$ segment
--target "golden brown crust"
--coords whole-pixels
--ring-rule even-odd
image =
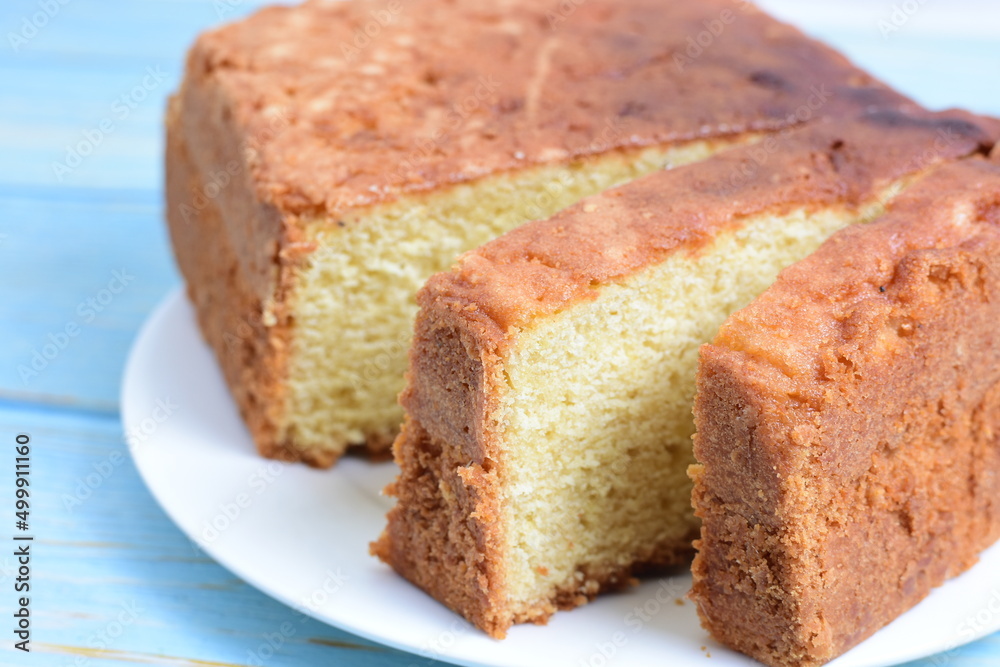
[[[799,207],[856,206],[871,200],[891,183],[930,164],[975,152],[991,138],[962,114],[901,116],[886,111],[846,124],[819,124],[780,137],[777,147],[744,182],[731,183],[724,177],[744,164],[758,147],[734,150],[708,161],[657,174],[585,201],[550,220],[531,223],[463,256],[453,271],[433,277],[418,295],[419,313],[407,387],[400,398],[407,415],[406,427],[393,447],[401,475],[387,491],[399,500],[388,516],[388,527],[372,551],[410,580],[493,636],[502,637],[513,622],[544,620],[559,607],[581,604],[603,588],[621,584],[635,568],[681,562],[690,551],[690,543],[661,546],[627,566],[585,573],[581,584],[568,583],[552,598],[525,610],[512,608],[503,595],[505,571],[501,489],[504,462],[493,414],[505,390],[503,358],[520,325],[594,295],[594,286],[628,276],[674,252],[696,250],[718,232],[754,214]],[[943,129],[951,139],[930,157],[924,158]]]
[[[492,414],[498,404],[502,381],[500,348],[506,337],[489,318],[454,301],[433,297],[425,289],[418,298],[422,307],[411,352],[411,382],[400,398],[409,415],[393,450],[401,475],[385,490],[399,501],[388,515],[388,527],[370,550],[406,578],[495,638],[503,638],[512,624],[526,622],[544,623],[557,609],[570,609],[591,599],[599,593],[631,584],[634,572],[680,564],[691,556],[690,544],[664,546],[629,565],[594,565],[581,572],[582,578],[559,586],[551,598],[527,607],[513,608],[504,597],[505,561],[503,550],[505,537],[500,492],[504,460],[498,448]]]
[[[553,8],[527,0],[509,0],[487,6],[475,1],[419,0],[403,3],[368,2],[309,2],[296,7],[269,7],[244,20],[202,35],[191,52],[187,75],[208,78],[223,90],[234,122],[250,135],[265,133],[268,110],[288,113],[288,127],[262,144],[254,165],[258,196],[289,213],[329,214],[391,200],[403,193],[428,190],[492,174],[614,150],[782,128],[812,117],[911,103],[850,64],[843,56],[747,5],[740,10],[727,0],[663,3],[656,0],[596,0],[578,6],[563,22],[553,17]],[[712,21],[723,32],[695,58],[684,53]],[[359,31],[376,32],[373,22],[382,23],[366,48],[350,49]]]
[[[216,200],[204,196],[205,179],[193,160],[179,126],[177,99],[172,99],[167,115],[167,145],[166,212],[177,263],[187,279],[187,291],[205,338],[215,350],[225,377],[234,395],[235,400],[262,454],[276,458],[287,458],[289,454],[280,447],[275,431],[275,416],[269,412],[280,400],[276,369],[283,364],[283,332],[265,326],[260,315],[263,311],[262,296],[247,287],[254,281],[247,277],[239,252],[232,246]]]
[[[503,596],[505,571],[501,550],[503,538],[497,476],[501,474],[502,459],[496,450],[488,415],[495,405],[496,340],[502,335],[490,322],[471,313],[457,318],[446,301],[427,304],[436,316],[418,319],[411,351],[411,375],[426,380],[410,386],[400,398],[406,408],[425,417],[419,422],[408,418],[393,450],[401,471],[399,477],[386,491],[399,499],[389,516],[389,527],[371,550],[408,579],[491,635],[501,638],[512,621]]]
[[[939,168],[897,199],[882,220],[841,231],[810,257],[785,271],[763,296],[728,320],[714,343],[703,348],[695,410],[697,426],[694,504],[704,524],[694,565],[693,592],[704,625],[719,640],[772,666],[813,666],[840,655],[925,597],[930,589],[973,565],[979,552],[1000,537],[1000,340],[995,332],[1000,313],[1000,166],[975,158]]]
[[[874,198],[893,182],[942,162],[989,148],[1000,133],[1000,125],[962,112],[906,113],[882,109],[851,120],[827,120],[766,138],[760,144],[728,151],[703,162],[652,174],[632,183],[589,198],[547,220],[530,223],[460,257],[454,271],[436,275],[427,283],[427,291],[477,306],[502,328],[517,327],[596,295],[594,287],[631,275],[677,251],[696,252],[721,230],[750,216],[805,207],[858,206]]]
[[[566,15],[529,0],[511,0],[486,6],[477,0],[419,0],[397,3],[355,1],[266,8],[244,20],[201,35],[189,54],[172,130],[187,147],[189,166],[174,166],[176,151],[168,152],[167,170],[184,169],[193,173],[188,195],[173,194],[176,210],[186,201],[193,213],[168,215],[172,228],[198,216],[215,216],[219,221],[173,232],[178,260],[194,298],[246,306],[239,314],[229,305],[219,312],[201,305],[199,318],[262,454],[328,466],[337,458],[330,450],[305,452],[294,446],[287,429],[283,383],[293,338],[292,303],[295,274],[315,248],[305,237],[305,220],[352,223],[362,218],[366,207],[492,175],[604,153],[782,128],[817,116],[850,114],[868,107],[909,107],[912,103],[852,66],[841,55],[749,7],[743,12],[726,0],[683,2],[591,0]],[[253,341],[237,356],[218,343],[220,333],[233,327],[251,328]],[[230,277],[214,285],[200,284],[207,276],[220,277],[205,246],[227,246]],[[696,57],[684,53],[705,28],[707,22],[725,31]],[[392,434],[370,432],[361,448],[373,453],[384,451]]]

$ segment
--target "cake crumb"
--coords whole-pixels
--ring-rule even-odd
[[[683,606],[685,605],[685,601],[681,598],[675,598],[674,603],[677,606]]]

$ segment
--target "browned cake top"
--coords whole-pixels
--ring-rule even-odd
[[[531,222],[461,257],[451,272],[435,275],[418,296],[425,305],[437,300],[459,309],[477,308],[503,329],[524,324],[576,301],[596,297],[595,287],[632,274],[660,260],[665,254],[683,249],[694,253],[722,230],[749,216],[804,207],[855,206],[873,198],[893,181],[937,163],[972,153],[991,143],[998,132],[992,123],[961,112],[905,114],[881,110],[848,122],[826,121],[773,136],[756,145],[725,152],[710,160],[653,174],[586,200],[544,221]],[[990,123],[988,132],[975,122]]]
[[[946,272],[934,276],[933,250],[956,249],[980,239],[1000,240],[1000,161],[976,157],[938,168],[894,201],[888,214],[878,221],[842,230],[808,258],[785,270],[771,288],[746,308],[732,315],[718,335],[714,343],[743,353],[750,358],[779,370],[783,385],[778,392],[795,393],[799,400],[821,403],[826,385],[822,380],[849,357],[860,340],[867,348],[856,353],[890,355],[919,324],[920,304],[934,306],[924,287],[928,276],[920,271],[931,270],[931,282],[945,283],[957,277]],[[896,302],[906,305],[909,315],[884,327],[875,325],[894,309]],[[966,363],[957,352],[956,363]]]
[[[580,4],[539,3],[534,0],[428,0],[354,1],[267,8],[242,21],[202,35],[189,56],[186,85],[219,85],[229,108],[216,111],[234,119],[246,137],[256,181],[263,197],[289,212],[335,212],[489,174],[617,149],[772,129],[822,114],[853,113],[875,106],[909,105],[908,101],[855,68],[839,54],[745,4],[724,0],[593,0]]]

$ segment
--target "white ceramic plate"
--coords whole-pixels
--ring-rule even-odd
[[[605,596],[579,609],[555,615],[547,627],[516,626],[502,643],[489,639],[368,555],[368,543],[379,535],[390,501],[379,493],[396,472],[392,463],[374,464],[349,458],[326,472],[259,459],[226,388],[212,354],[200,337],[188,302],[178,290],[159,307],[144,326],[132,350],[122,385],[122,417],[136,464],[150,490],[168,514],[187,535],[222,564],[260,590],[320,620],[396,648],[461,665],[598,667],[667,664],[673,667],[738,667],[758,664],[714,643],[699,626],[693,604],[683,598],[690,584],[689,575],[649,581],[625,593]],[[1000,601],[1000,544],[989,550],[975,568],[933,592],[928,599],[831,665],[837,667],[873,667],[896,664],[949,649],[1000,629],[994,596]]]

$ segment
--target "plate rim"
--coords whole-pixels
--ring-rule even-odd
[[[159,483],[153,479],[141,456],[137,456],[132,441],[128,440],[129,453],[144,485],[158,505],[182,534],[215,562],[238,577],[247,584],[284,605],[313,619],[370,641],[416,657],[467,667],[501,667],[511,663],[475,661],[441,652],[430,654],[405,641],[394,639],[392,635],[373,631],[364,625],[352,622],[348,615],[333,619],[308,605],[300,604],[278,586],[247,571],[242,564],[236,563],[189,531],[185,521],[180,518],[171,500],[163,494]],[[138,380],[137,369],[144,353],[161,326],[165,326],[172,314],[186,306],[189,310],[196,337],[206,346],[185,286],[181,284],[166,293],[144,320],[130,347],[123,370],[119,395],[122,430],[130,433],[130,421],[136,410],[132,396],[137,392],[129,390]],[[1000,614],[993,625],[984,624],[980,631],[962,635],[954,643],[931,650],[904,647],[890,659],[864,663],[865,667],[889,667],[945,653],[986,637],[1000,630]],[[965,572],[944,582],[942,586],[978,568],[983,553],[1000,547],[1000,540],[979,554],[979,561]],[[855,649],[870,641],[871,637],[828,663],[828,667],[836,667]],[[720,644],[720,648],[754,664],[761,664]],[[215,352],[208,347],[214,366],[212,372],[221,374]],[[478,631],[458,614],[448,610],[458,622]],[[941,587],[937,586],[911,610],[928,601],[930,596]],[[446,609],[441,603],[427,595],[429,601]],[[232,402],[233,398],[225,386],[226,400]],[[412,583],[400,578],[401,582],[419,591]],[[872,638],[886,628],[888,624],[873,633]]]

